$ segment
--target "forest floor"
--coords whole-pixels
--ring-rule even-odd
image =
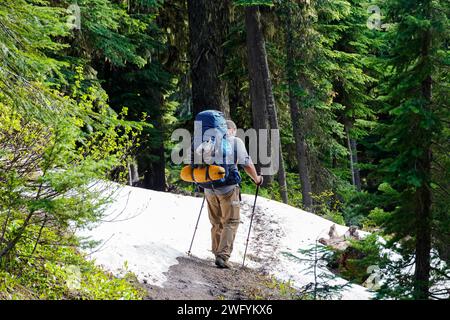
[[[237,300],[260,299],[283,300],[295,298],[295,292],[292,288],[281,285],[272,278],[265,274],[249,268],[242,268],[234,263],[232,269],[220,269],[216,267],[213,260],[205,260],[194,257],[177,257],[179,263],[170,267],[168,272],[166,273],[167,281],[163,283],[162,287],[148,284],[145,285],[148,290],[148,295],[147,299],[152,300]]]

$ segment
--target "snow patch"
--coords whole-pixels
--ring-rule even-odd
[[[79,235],[102,242],[90,255],[97,263],[114,273],[119,274],[126,268],[136,274],[140,281],[160,286],[167,280],[165,274],[171,266],[177,264],[176,257],[185,256],[188,250],[201,205],[202,199],[126,186],[118,187],[113,196],[114,201],[106,208],[104,219],[90,230],[83,230]],[[311,248],[319,237],[327,237],[327,232],[334,223],[311,213],[274,201],[258,196],[256,214],[249,244],[247,267],[261,268],[283,281],[291,280],[294,286],[300,287],[313,282],[313,276],[306,270],[307,264],[288,258],[285,253],[289,253],[299,256],[298,250]],[[242,194],[241,221],[230,261],[238,264],[242,264],[254,196]],[[200,258],[212,258],[210,234],[211,227],[205,204],[191,253]],[[357,285],[351,285],[342,292],[342,299],[369,299],[374,295],[364,287]],[[336,225],[336,230],[340,235],[345,233],[348,227]],[[332,284],[343,284],[348,281],[335,276]],[[320,271],[332,274],[322,265]]]

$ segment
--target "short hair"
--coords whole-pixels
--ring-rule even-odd
[[[237,127],[235,123],[231,120],[227,120],[226,122],[227,124],[227,128],[229,129],[233,129],[237,130]]]

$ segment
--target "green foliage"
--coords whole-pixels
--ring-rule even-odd
[[[0,300],[5,299],[49,299],[54,300],[59,299],[108,300],[131,300],[142,299],[145,295],[144,291],[137,285],[137,280],[130,274],[125,275],[124,278],[117,278],[94,265],[94,261],[87,261],[85,256],[69,245],[70,241],[65,244],[49,245],[57,240],[61,242],[61,237],[56,234],[49,228],[45,228],[43,232],[42,241],[50,244],[40,245],[36,252],[32,253],[32,247],[26,242],[19,244],[15,249],[14,260],[9,266],[7,271],[0,270]],[[32,235],[31,229],[27,235]]]
[[[267,281],[266,286],[271,289],[273,290],[277,290],[284,299],[299,299],[302,297],[299,297],[297,291],[293,286],[292,282],[290,281],[280,281],[275,278],[274,276],[270,277],[270,281]]]
[[[313,210],[314,213],[338,224],[345,225],[345,221],[340,210],[342,204],[337,198],[335,194],[331,191],[325,191],[319,194],[313,194],[312,197],[314,201],[314,205]]]
[[[383,183],[379,185],[377,193],[370,193],[366,191],[360,192],[355,192],[351,193],[350,197],[346,199],[343,208],[343,215],[347,224],[350,225],[354,225],[368,229],[369,231],[378,229],[385,226],[386,221],[384,218],[388,217],[387,212],[390,212],[394,210],[398,201],[398,193],[387,183]],[[380,214],[385,211],[387,215]]]
[[[64,270],[64,265],[72,261],[81,267],[83,277],[80,298],[139,298],[138,293],[123,281],[112,278],[85,261],[72,247],[78,245],[73,231],[97,220],[102,214],[101,208],[108,200],[108,183],[98,182],[109,178],[112,170],[122,173],[130,149],[136,142],[136,136],[142,128],[142,124],[123,121],[127,109],[119,114],[112,111],[108,104],[108,97],[97,81],[85,81],[85,66],[80,59],[77,64],[70,65],[58,57],[69,46],[63,41],[55,40],[69,35],[63,10],[53,7],[46,1],[7,1],[0,4],[0,35],[2,68],[0,68],[0,208],[0,270],[9,282],[3,283],[7,299],[30,291],[33,298],[57,299],[68,295],[64,282],[67,275]]]
[[[0,60],[1,64],[0,73],[0,103],[12,105],[39,117],[48,117],[48,108],[60,108],[63,103],[58,95],[44,84],[50,77],[58,76],[60,68],[64,63],[44,54],[45,51],[59,51],[67,46],[52,40],[54,37],[67,35],[68,31],[64,23],[63,10],[39,5],[46,2],[20,0],[16,1],[7,0],[0,3],[0,23],[2,27],[0,31]]]
[[[362,1],[333,1],[320,2],[294,1],[277,1],[275,7],[277,15],[277,23],[284,25],[290,20],[289,30],[294,48],[294,65],[284,75],[276,90],[279,96],[280,121],[290,122],[289,118],[283,121],[284,106],[289,104],[287,77],[295,80],[293,91],[300,107],[300,123],[291,124],[301,126],[308,148],[308,165],[313,192],[318,194],[328,190],[338,193],[344,184],[348,184],[351,179],[350,165],[348,160],[349,154],[345,127],[349,128],[350,138],[359,139],[367,135],[374,126],[375,114],[369,104],[372,99],[368,88],[376,82],[372,66],[373,48],[374,40],[369,29],[365,25],[367,19],[366,6]],[[270,49],[269,53],[274,61],[275,68],[284,69],[286,65],[285,41]],[[294,145],[293,137],[290,129],[282,128],[283,145]],[[292,156],[295,146],[290,149],[291,156],[286,156],[290,170],[297,167],[297,159]]]
[[[333,280],[336,276],[328,272],[321,270],[324,266],[324,262],[329,262],[332,258],[334,253],[326,247],[321,245],[316,240],[316,243],[307,249],[299,249],[298,254],[284,253],[286,256],[294,261],[305,263],[307,264],[307,268],[302,271],[307,271],[308,274],[312,274],[314,281],[306,285],[299,290],[300,297],[305,300],[318,300],[335,299],[341,297],[341,291],[350,285],[349,283],[330,285],[330,280]]]
[[[274,1],[272,0],[234,0],[234,4],[238,6],[259,6],[257,5],[266,6],[272,6]]]
[[[288,204],[295,207],[301,208],[302,206],[302,199],[301,186],[298,182],[298,174],[291,172],[287,172],[286,175],[286,179],[288,187]],[[271,192],[271,194],[275,194],[277,192]]]
[[[152,37],[145,32],[154,19],[154,15],[132,15],[128,13],[129,5],[127,2],[120,2],[108,0],[78,0],[77,5],[79,6],[81,15],[80,19],[81,25],[81,29],[79,32],[75,30],[72,37],[78,51],[76,54],[91,59],[104,59],[114,65],[119,66],[125,66],[128,62],[141,67],[147,64],[148,59],[148,55],[152,53],[153,43]],[[65,8],[72,4],[72,1],[65,0],[58,4]],[[154,0],[149,3],[141,3],[144,8],[148,6],[155,6]]]
[[[100,213],[98,209],[103,202],[99,197],[100,189],[94,191],[91,185],[96,179],[105,179],[112,168],[122,166],[127,152],[131,145],[132,125],[122,121],[117,115],[109,113],[104,96],[102,101],[98,89],[89,88],[88,92],[80,96],[78,102],[65,99],[72,109],[54,115],[54,118],[43,123],[28,114],[4,104],[0,104],[2,114],[13,115],[0,118],[0,138],[3,154],[0,164],[0,178],[3,182],[0,191],[5,202],[0,204],[1,212],[8,217],[4,227],[18,219],[25,219],[22,224],[25,229],[29,223],[38,223],[32,219],[56,219],[59,224],[65,225],[70,221],[82,224],[96,219]],[[7,233],[2,235],[2,240],[8,242],[14,241],[15,236]],[[90,133],[85,131],[86,126],[90,128]]]
[[[382,209],[377,207],[370,211],[370,212],[368,216],[369,225],[370,227],[370,222],[373,222],[373,226],[383,226],[390,217],[392,213],[386,212]]]
[[[384,65],[386,69],[386,78],[381,88],[383,94],[380,98],[387,118],[378,128],[381,137],[379,146],[386,154],[379,167],[379,172],[383,179],[397,194],[397,205],[385,224],[385,232],[392,235],[392,241],[402,241],[401,253],[405,261],[416,255],[423,259],[429,260],[430,250],[419,248],[432,247],[432,238],[441,239],[442,235],[433,231],[433,225],[445,225],[448,218],[433,207],[433,197],[442,197],[432,186],[436,176],[436,166],[442,175],[442,166],[439,162],[441,152],[448,154],[448,149],[435,148],[435,143],[449,137],[444,129],[445,119],[448,119],[448,105],[442,104],[443,99],[448,99],[448,82],[437,81],[443,72],[448,72],[448,66],[442,53],[446,51],[449,37],[448,19],[450,10],[447,1],[412,1],[396,0],[386,2],[387,19],[391,25],[386,35],[388,47],[383,58]],[[429,285],[416,277],[428,277],[428,271],[422,270],[403,284],[404,279],[407,275],[398,278],[397,286],[403,287],[402,291],[408,291],[407,286],[414,287],[414,298],[429,298]],[[446,231],[444,238],[449,237]],[[447,187],[441,186],[441,190]]]
[[[385,254],[382,254],[382,248],[378,238],[380,236],[376,234],[370,234],[370,235],[361,240],[350,240],[350,246],[344,251],[335,253],[333,259],[338,266],[338,272],[346,279],[354,283],[362,284],[366,281],[370,274],[368,271],[371,266],[377,267],[377,268],[385,262],[387,258]]]

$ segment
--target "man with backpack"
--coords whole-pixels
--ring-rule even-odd
[[[238,165],[242,166],[246,172],[258,186],[263,182],[262,176],[258,175],[254,165],[246,150],[244,142],[239,138],[235,136],[237,129],[233,121],[229,120],[226,122],[221,113],[213,110],[208,110],[200,113],[196,116],[196,121],[202,121],[203,129],[213,129],[222,133],[226,127],[226,131],[222,138],[226,141],[217,142],[220,146],[226,145],[231,152],[224,151],[224,161],[221,165],[225,167],[226,177],[221,181],[214,183],[201,185],[204,189],[208,208],[209,218],[212,225],[211,233],[212,243],[212,251],[216,258],[214,263],[220,268],[230,268],[231,266],[228,261],[233,249],[233,245],[238,227],[240,222],[240,191],[239,184],[241,180],[238,170]],[[205,141],[204,135],[201,140]],[[208,123],[215,123],[209,126]]]

